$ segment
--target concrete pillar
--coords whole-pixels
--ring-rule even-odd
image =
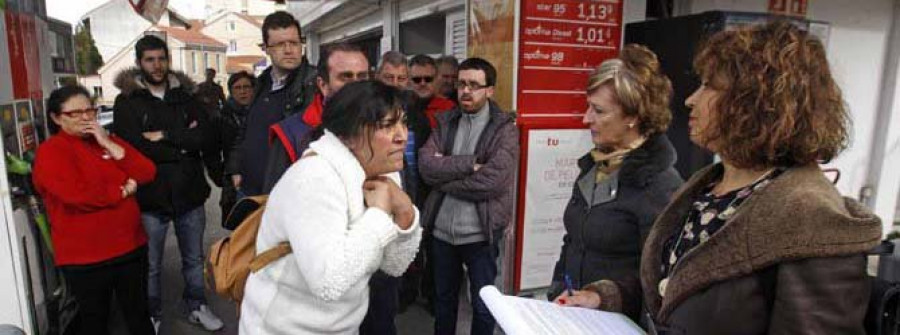
[[[383,20],[382,28],[383,33],[380,45],[381,46],[380,55],[388,51],[399,50],[399,35],[400,13],[399,0],[387,0],[382,2]]]
[[[871,150],[870,170],[867,176],[867,181],[860,197],[883,219],[883,231],[886,235],[892,230],[900,191],[900,173],[897,172],[900,167],[900,80],[900,23],[900,3],[894,3],[893,18],[887,38],[887,44],[881,89]]]

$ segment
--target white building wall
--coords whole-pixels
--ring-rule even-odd
[[[259,46],[262,42],[261,28],[256,26],[231,12],[224,17],[212,22],[201,29],[201,33],[213,38],[222,43],[229,45],[231,40],[235,41],[237,45],[237,50],[233,52],[230,50],[226,51],[228,56],[265,56],[265,54]],[[230,30],[230,22],[234,22],[234,30]]]
[[[839,190],[845,195],[856,198],[865,184],[870,168],[870,154],[883,76],[887,39],[893,16],[894,1],[890,0],[866,0],[854,1],[832,0],[808,1],[808,19],[824,21],[831,24],[830,36],[827,48],[827,53],[834,77],[842,89],[853,123],[851,142],[847,150],[828,166],[840,169],[842,178],[837,185]],[[711,10],[730,10],[760,12],[766,12],[768,2],[763,0],[744,1],[732,0],[692,0],[688,9],[692,14]],[[883,218],[893,217],[893,210],[884,210],[879,213]]]
[[[150,22],[137,15],[126,1],[115,0],[88,14],[87,18],[89,18],[92,36],[104,62],[108,61],[120,50],[131,43],[134,39],[151,26]]]

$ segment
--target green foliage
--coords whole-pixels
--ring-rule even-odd
[[[79,75],[89,75],[96,74],[98,69],[104,64],[101,56],[89,31],[79,24],[75,37],[75,46],[76,70]]]

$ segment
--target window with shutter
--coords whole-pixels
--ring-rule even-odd
[[[446,37],[445,54],[453,56],[461,60],[467,58],[467,52],[466,48],[467,44],[467,33],[465,15],[463,11],[457,11],[459,12],[448,13],[446,16]]]

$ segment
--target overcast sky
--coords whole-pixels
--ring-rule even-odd
[[[47,10],[48,16],[68,22],[75,25],[80,17],[89,11],[109,1],[120,1],[125,2],[129,0],[46,0]],[[189,18],[201,18],[204,13],[205,0],[169,0],[169,5],[181,14]]]

